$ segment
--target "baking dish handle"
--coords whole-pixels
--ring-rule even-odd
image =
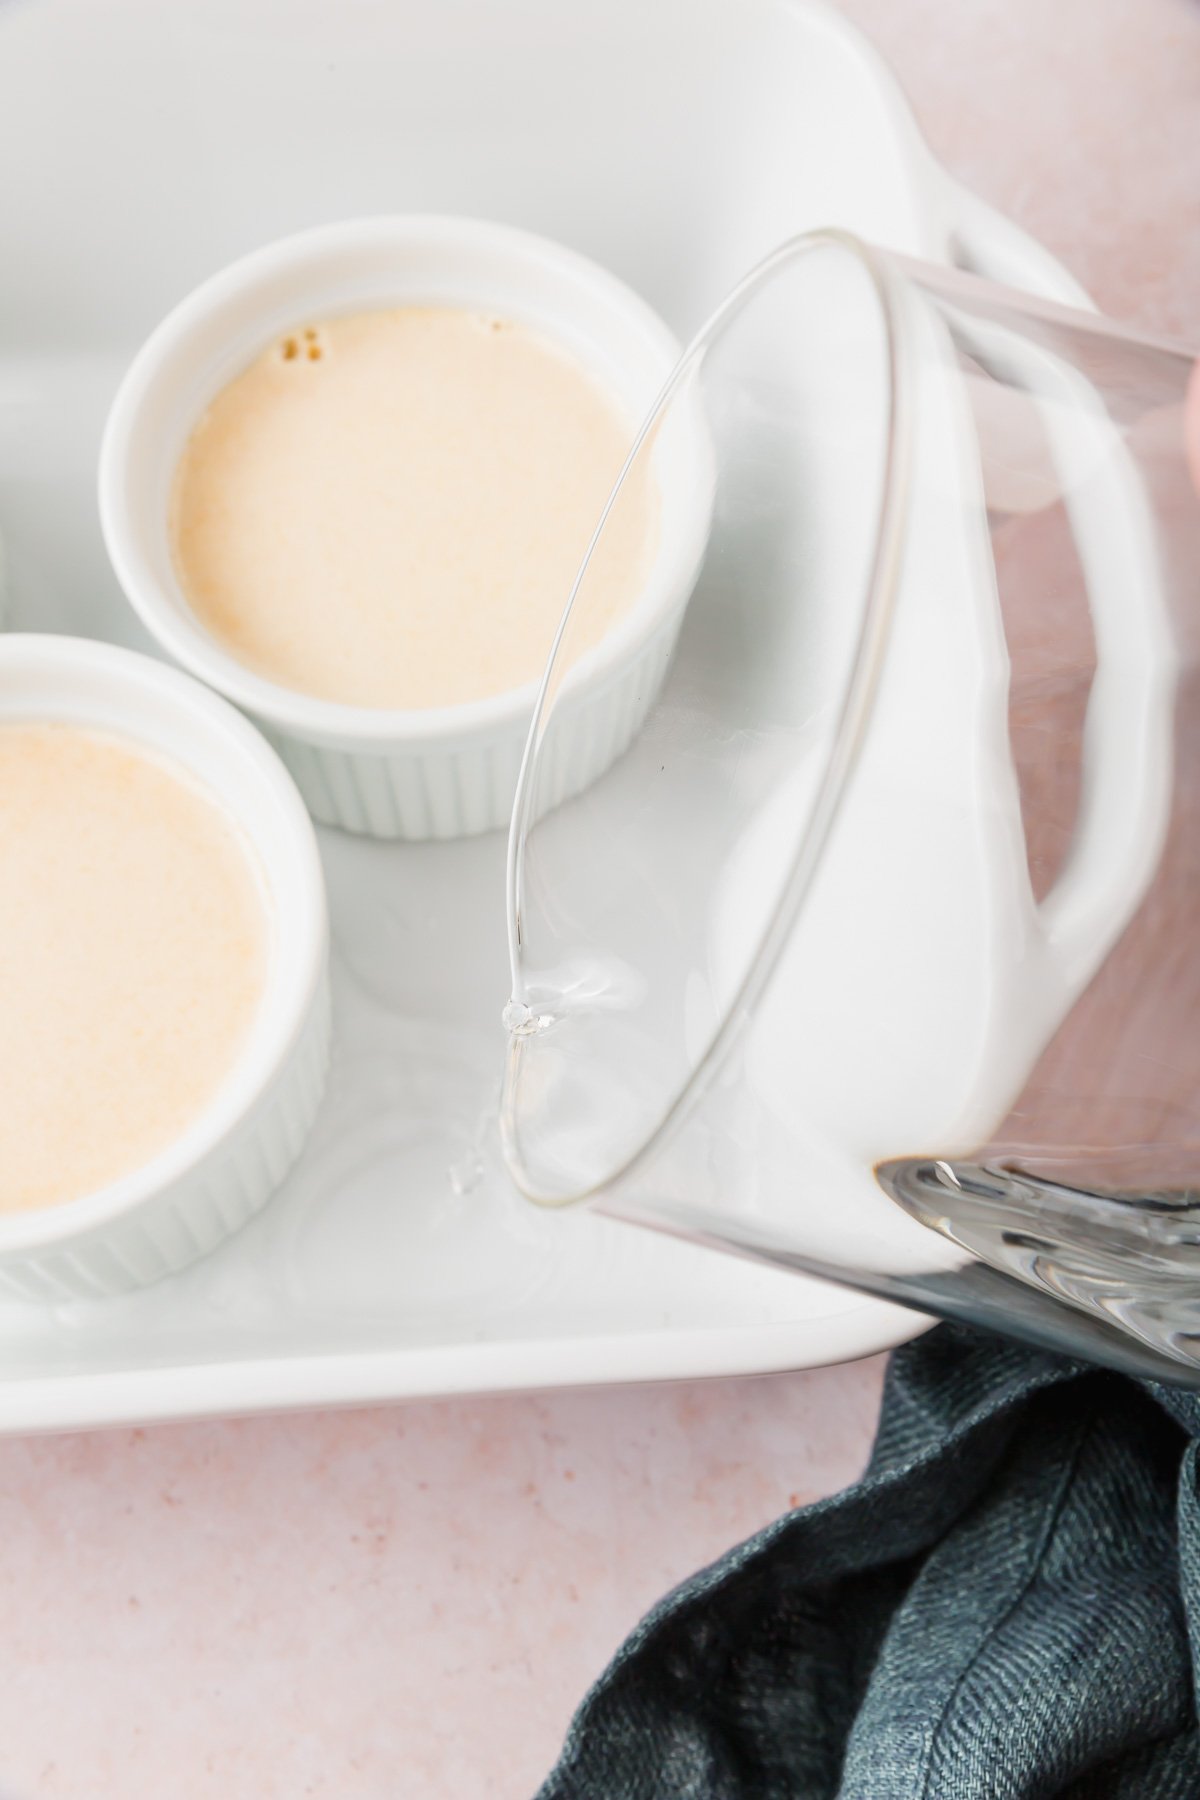
[[[951,181],[945,253],[952,265],[972,274],[1058,303],[1094,312],[1096,307],[1083,288],[1048,251],[1002,214],[965,188]]]

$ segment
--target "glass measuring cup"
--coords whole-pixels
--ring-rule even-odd
[[[750,273],[689,347],[635,445],[571,596],[542,688],[516,800],[509,853],[510,1036],[501,1115],[506,1161],[521,1190],[544,1205],[580,1201],[654,1228],[1116,1363],[1187,1381],[1200,1363],[1200,917],[1192,900],[1200,849],[1198,645],[1200,641],[1200,507],[1189,479],[1183,415],[1192,357],[1108,322],[823,232],[788,242]],[[679,433],[691,438],[711,520],[706,552],[669,668],[642,730],[604,779],[570,799],[584,735],[610,728],[588,599],[629,495]]]

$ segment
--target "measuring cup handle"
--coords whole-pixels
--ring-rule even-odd
[[[1151,521],[1125,446],[1113,444],[1101,468],[1090,473],[1087,495],[1064,496],[1089,594],[1097,661],[1084,722],[1079,808],[1065,864],[1039,911],[1044,936],[1072,998],[1087,984],[1144,897],[1158,865],[1169,822],[1173,772],[1171,643]]]
[[[995,370],[1032,396],[1057,473],[1089,602],[1097,658],[1083,732],[1081,799],[1066,864],[1038,912],[1044,940],[1071,1000],[1090,980],[1142,899],[1155,873],[1168,825],[1173,772],[1172,705],[1174,678],[1173,642],[1153,521],[1143,483],[1122,435],[1092,383],[1051,351],[998,327],[979,324],[980,345]],[[1039,246],[977,198],[956,189],[949,248],[960,265],[976,275],[1091,311],[1091,304]]]

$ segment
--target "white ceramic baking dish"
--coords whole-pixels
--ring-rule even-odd
[[[896,83],[868,43],[833,10],[801,0],[453,0],[354,6],[323,0],[34,0],[0,14],[0,203],[6,272],[0,319],[0,531],[8,540],[13,623],[145,642],[111,572],[93,513],[96,460],[105,414],[131,356],[158,319],[211,271],[276,236],[352,215],[431,211],[499,218],[573,246],[625,279],[685,339],[759,256],[796,231],[834,223],[902,251],[970,266],[1067,301],[1080,291],[1054,259],[953,181],[929,154]],[[308,1147],[271,1205],[223,1247],[176,1278],[126,1297],[62,1308],[0,1307],[0,1428],[19,1429],[461,1392],[761,1371],[863,1356],[921,1328],[898,1309],[580,1214],[543,1214],[510,1197],[476,1128],[497,1087],[508,984],[501,833],[450,843],[390,844],[321,833],[334,936],[333,987],[338,1046],[325,1103]]]

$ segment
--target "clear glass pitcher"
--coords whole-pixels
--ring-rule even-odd
[[[520,1188],[540,1204],[584,1202],[638,1223],[1128,1367],[1187,1381],[1200,1363],[1200,507],[1185,434],[1192,356],[1096,317],[890,255],[832,231],[790,241],[750,273],[690,346],[638,438],[569,600],[539,700],[517,796],[509,854],[510,1036],[502,1112],[505,1157]],[[623,514],[679,466],[684,443],[707,536],[691,596],[639,595],[621,621],[599,617],[606,557],[621,551]],[[656,696],[630,698],[612,645],[657,633]],[[600,731],[631,742],[604,779],[576,794],[582,746]]]

